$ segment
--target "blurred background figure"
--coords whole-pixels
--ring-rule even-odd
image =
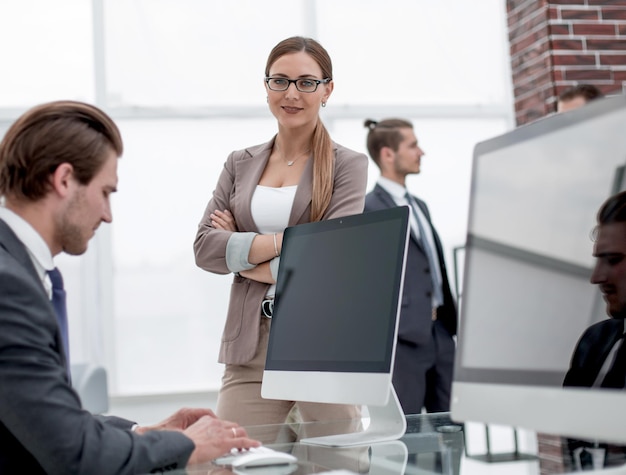
[[[563,91],[559,96],[557,103],[557,112],[559,113],[564,112],[578,108],[593,100],[604,97],[604,95],[596,86],[589,84],[579,84]]]

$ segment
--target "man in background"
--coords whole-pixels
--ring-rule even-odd
[[[368,128],[367,147],[371,158],[379,168],[381,175],[374,189],[366,195],[365,206],[366,212],[401,206],[410,206],[410,218],[411,236],[409,241],[393,377],[393,384],[405,414],[421,413],[423,409],[429,412],[446,412],[450,410],[450,398],[455,350],[454,336],[457,328],[457,310],[449,285],[441,242],[431,222],[428,208],[424,202],[408,193],[405,182],[407,175],[420,173],[420,163],[424,152],[419,146],[411,123],[402,119],[388,119],[378,122],[366,119],[364,127]]]
[[[110,195],[117,190],[117,162],[123,151],[122,139],[116,126],[107,115],[95,107],[80,102],[58,101],[36,107],[26,112],[9,128],[0,145],[0,196],[5,200],[0,212],[0,473],[57,474],[132,474],[171,470],[213,459],[236,447],[245,448],[260,445],[247,437],[245,430],[236,424],[220,420],[209,409],[182,409],[156,426],[142,427],[120,418],[93,415],[83,409],[79,397],[69,384],[67,318],[61,277],[52,259],[62,251],[74,256],[84,253],[98,226],[112,221]]]
[[[580,84],[563,91],[559,96],[557,103],[557,112],[564,112],[578,108],[596,99],[604,97],[603,93],[595,86],[588,84]]]
[[[591,283],[598,285],[606,304],[606,312],[609,318],[593,324],[582,335],[575,349],[570,366],[564,380],[564,386],[601,387],[624,389],[626,385],[626,347],[623,343],[624,339],[626,312],[626,192],[622,192],[608,198],[597,213],[597,225],[594,231],[594,255],[596,261],[591,277]]]
[[[602,205],[597,214],[597,224],[594,230],[594,247],[593,254],[596,260],[590,281],[598,286],[606,304],[606,312],[609,318],[593,324],[584,331],[577,344],[572,356],[569,369],[564,379],[563,385],[569,387],[592,387],[623,391],[626,387],[626,347],[625,343],[626,299],[626,192],[621,192],[608,198]],[[566,439],[574,467],[589,469],[594,466],[607,467],[623,465],[626,461],[626,447],[602,442]]]

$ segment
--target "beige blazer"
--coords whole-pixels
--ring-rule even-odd
[[[215,189],[199,225],[194,245],[196,263],[200,268],[216,274],[232,273],[227,267],[225,258],[227,242],[232,232],[212,228],[210,214],[216,210],[229,209],[234,216],[239,232],[259,232],[252,217],[250,204],[252,196],[268,161],[274,140],[267,143],[232,152],[227,159]],[[235,276],[231,288],[229,306],[221,343],[218,362],[230,364],[244,364],[253,358],[257,349],[262,301],[270,285]],[[333,143],[335,151],[334,186],[332,198],[323,219],[328,219],[362,213],[366,191],[368,159],[365,155]],[[308,160],[297,188],[289,220],[290,226],[309,222],[312,196],[313,160]]]

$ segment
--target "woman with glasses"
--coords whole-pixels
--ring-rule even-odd
[[[269,142],[232,152],[229,156],[199,226],[194,245],[196,264],[203,269],[216,274],[234,274],[229,307],[218,360],[226,365],[218,398],[217,415],[244,425],[283,423],[296,403],[303,420],[353,419],[360,416],[358,407],[261,399],[261,388],[283,232],[287,226],[357,214],[363,211],[367,180],[367,157],[333,142],[319,116],[320,107],[326,106],[334,87],[331,60],[326,50],[315,39],[292,37],[279,42],[271,51],[266,64],[264,81],[270,110],[277,120],[278,132]]]

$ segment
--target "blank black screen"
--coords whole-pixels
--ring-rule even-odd
[[[268,370],[296,370],[362,372],[388,372],[391,365],[399,300],[401,294],[408,221],[408,207],[401,207],[319,222],[299,225],[285,230],[266,365]]]

